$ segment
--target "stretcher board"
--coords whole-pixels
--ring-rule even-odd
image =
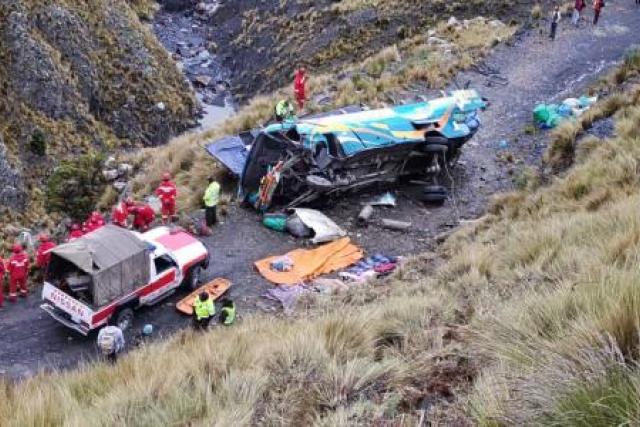
[[[214,301],[224,294],[231,286],[231,282],[229,280],[222,278],[217,278],[200,287],[181,300],[176,304],[176,308],[181,312],[188,315],[193,315],[193,303],[202,291],[207,291]]]

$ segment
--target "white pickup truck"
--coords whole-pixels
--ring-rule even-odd
[[[178,287],[183,286],[194,289],[198,286],[202,269],[208,268],[209,254],[205,246],[195,237],[180,228],[159,227],[142,234],[108,225],[73,241],[59,246],[51,251],[51,258],[42,293],[43,303],[40,307],[59,322],[85,335],[107,324],[114,324],[125,330],[132,324],[135,308],[152,305],[173,293]]]

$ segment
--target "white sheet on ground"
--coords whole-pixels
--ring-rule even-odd
[[[292,209],[294,213],[305,225],[313,230],[315,234],[311,241],[314,243],[322,243],[332,241],[342,237],[346,236],[346,232],[333,221],[321,212],[313,209],[303,208],[296,208]]]

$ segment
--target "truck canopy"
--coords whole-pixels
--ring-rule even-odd
[[[91,276],[90,292],[93,305],[99,307],[107,304],[117,297],[128,294],[149,281],[150,269],[148,252],[149,248],[147,244],[132,232],[113,225],[107,225],[99,229],[71,242],[58,246],[51,251],[51,262],[48,270],[49,274],[62,275],[70,271],[69,263],[81,271]]]

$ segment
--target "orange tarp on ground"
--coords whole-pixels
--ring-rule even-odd
[[[357,246],[351,243],[350,238],[346,237],[310,250],[302,249],[297,249],[290,252],[285,255],[293,261],[293,267],[291,271],[285,272],[273,271],[270,264],[282,256],[273,256],[255,262],[256,267],[263,277],[276,284],[293,285],[310,280],[321,275],[342,269],[347,267],[363,258],[363,251]]]

